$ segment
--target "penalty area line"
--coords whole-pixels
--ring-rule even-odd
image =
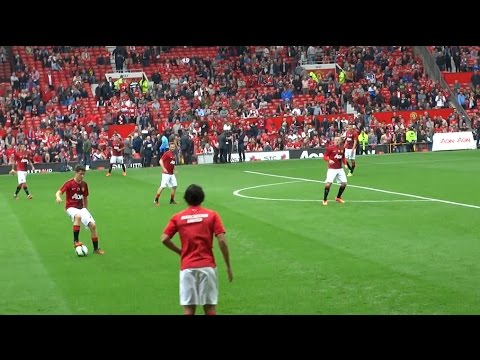
[[[427,201],[443,203],[453,205],[471,208],[480,209],[480,206],[451,201],[433,198],[404,193],[385,190],[375,188],[356,185],[348,184],[349,188],[350,187],[377,192],[413,198]],[[259,172],[251,171],[244,171],[244,172],[252,174],[260,175],[293,180],[297,181],[301,181],[319,183],[325,183],[324,181],[318,180],[295,177],[280,175],[271,174]]]
[[[321,199],[303,199],[281,198],[271,198],[250,196],[241,194],[243,191],[265,187],[269,187],[273,186],[304,182],[303,180],[297,180],[295,181],[291,181],[278,183],[258,185],[244,188],[236,190],[233,193],[234,195],[239,197],[253,199],[257,200],[276,201],[283,201],[306,202],[321,202]],[[414,199],[404,200],[349,200],[348,203],[379,203],[402,202],[414,202],[429,201],[431,200]]]

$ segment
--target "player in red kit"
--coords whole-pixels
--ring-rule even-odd
[[[14,152],[13,157],[12,168],[10,172],[12,174],[17,173],[18,184],[16,190],[14,194],[14,199],[18,199],[18,194],[23,187],[28,199],[33,198],[28,189],[27,184],[27,166],[29,163],[33,172],[35,169],[30,159],[30,154],[26,149],[24,144],[21,144],[18,150]],[[16,165],[16,170],[14,169]]]
[[[157,191],[155,196],[154,203],[157,207],[159,204],[159,198],[163,190],[168,186],[171,190],[170,200],[170,204],[178,204],[175,200],[175,195],[177,187],[176,173],[175,164],[176,163],[174,151],[176,147],[175,143],[171,142],[169,146],[169,150],[164,153],[159,162],[162,169],[162,177],[160,186]]]
[[[352,176],[356,165],[355,157],[356,153],[356,149],[358,142],[358,135],[357,130],[353,129],[352,125],[348,125],[344,137],[345,137],[345,141],[344,145],[345,149],[346,166],[349,170],[348,176]],[[347,161],[351,161],[351,165],[349,162]]]
[[[97,229],[95,220],[88,210],[88,201],[89,191],[87,183],[83,180],[85,175],[86,170],[84,166],[78,164],[75,168],[75,174],[73,179],[66,181],[60,189],[56,193],[56,202],[60,204],[62,201],[61,194],[66,193],[66,203],[65,208],[73,223],[73,229],[74,247],[81,246],[82,244],[79,240],[80,223],[90,230],[92,243],[93,243],[94,253],[99,254],[104,254],[104,251],[99,248]]]
[[[112,155],[110,159],[110,165],[109,170],[106,176],[111,176],[111,172],[112,170],[113,164],[121,164],[123,171],[123,176],[126,176],[126,168],[124,162],[124,148],[125,146],[119,135],[114,135],[114,137],[112,143]]]
[[[184,210],[172,216],[162,234],[161,241],[168,248],[181,256],[180,273],[180,303],[183,307],[185,315],[194,315],[198,304],[202,306],[206,315],[215,315],[218,301],[218,281],[216,265],[213,250],[213,236],[216,236],[226,265],[229,283],[233,280],[233,274],[230,263],[229,251],[225,235],[225,230],[221,219],[218,213],[214,211],[201,206],[205,196],[203,190],[200,186],[193,184],[186,189],[184,198],[189,206]],[[171,240],[178,231],[181,247],[177,247]]]
[[[323,205],[328,205],[327,200],[331,185],[333,181],[340,182],[340,187],[337,195],[335,200],[340,203],[346,202],[341,197],[347,185],[347,178],[344,170],[342,167],[342,163],[346,165],[346,161],[343,147],[341,145],[341,137],[334,137],[334,144],[329,146],[326,150],[323,158],[328,164],[328,168],[325,183]]]

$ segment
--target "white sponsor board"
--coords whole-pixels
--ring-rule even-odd
[[[309,151],[305,150],[301,153],[300,158],[300,159],[309,158],[318,158],[323,159],[324,154],[322,153],[324,152],[317,151],[319,152],[315,152],[312,150],[311,150],[309,155]]]
[[[289,159],[289,151],[273,151],[269,152],[246,152],[245,157],[246,162],[253,161],[257,161],[280,160],[284,160]],[[200,154],[198,157],[198,164],[209,164],[213,163],[213,155],[207,155]],[[231,162],[239,162],[239,157],[238,153],[232,153],[231,158]]]
[[[314,70],[321,70],[336,69],[336,63],[330,63],[328,64],[304,64],[302,65],[304,69],[309,71]]]
[[[468,132],[437,133],[435,133],[433,137],[433,142],[432,151],[455,150],[476,149],[476,142],[474,141],[472,132],[466,131]]]
[[[257,161],[278,160],[284,160],[289,159],[289,151],[272,151],[270,152],[248,152],[245,157],[246,161]],[[239,160],[238,154],[235,154],[236,162],[238,162],[238,158]],[[232,163],[233,161],[233,153],[232,155]]]
[[[198,154],[197,156],[198,164],[212,164],[213,162],[213,155],[207,154]]]

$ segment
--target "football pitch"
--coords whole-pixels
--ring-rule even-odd
[[[457,151],[357,157],[357,167],[343,196],[345,205],[334,202],[338,187],[332,185],[328,206],[321,206],[327,164],[319,158],[310,159],[213,165],[179,166],[177,200],[181,204],[169,205],[169,189],[162,194],[159,208],[152,204],[160,179],[160,168],[130,169],[126,177],[117,169],[107,178],[106,171],[92,170],[85,175],[90,189],[89,208],[97,223],[101,248],[107,253],[103,256],[93,254],[89,231],[81,227],[80,240],[89,247],[90,255],[78,259],[73,250],[72,224],[62,205],[55,204],[55,193],[65,181],[73,177],[73,173],[28,174],[28,184],[34,200],[28,200],[22,189],[17,200],[12,199],[17,181],[16,176],[0,176],[0,293],[0,314],[181,314],[178,291],[179,257],[160,243],[161,233],[172,214],[186,207],[183,197],[184,188],[193,183],[201,185],[207,195],[204,205],[219,212],[226,228],[234,279],[228,284],[224,262],[215,239],[214,245],[219,277],[219,294],[218,315],[260,314],[480,314],[480,242],[478,222],[480,215],[480,193],[477,189],[480,173],[480,151]],[[173,241],[179,243],[178,234]]]

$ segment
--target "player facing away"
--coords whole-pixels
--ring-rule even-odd
[[[29,163],[33,172],[35,169],[32,162],[31,162],[29,153],[26,149],[24,144],[20,144],[19,149],[13,154],[13,159],[11,173],[14,174],[15,172],[15,165],[17,174],[18,184],[16,190],[13,196],[14,199],[18,199],[18,194],[23,187],[28,199],[33,198],[28,189],[27,184],[27,166]]]
[[[346,160],[343,147],[341,145],[341,137],[334,137],[334,144],[329,146],[326,150],[323,159],[328,163],[328,167],[326,179],[325,183],[323,205],[329,205],[327,200],[331,185],[333,181],[340,182],[340,187],[337,195],[335,200],[340,203],[346,202],[341,197],[347,185],[347,180],[345,172],[342,167],[342,163],[346,165]]]
[[[344,146],[345,148],[346,168],[348,168],[349,172],[347,176],[352,176],[356,166],[355,156],[356,152],[356,148],[358,143],[358,135],[357,130],[353,129],[352,125],[348,125],[345,134],[345,141]],[[348,162],[351,161],[351,164]]]
[[[162,175],[160,187],[158,189],[154,201],[155,206],[159,206],[159,198],[164,189],[168,186],[171,190],[170,199],[170,204],[177,204],[175,197],[177,186],[175,163],[176,161],[174,152],[176,147],[175,143],[171,142],[169,146],[169,150],[164,153],[159,162],[159,163],[162,168]]]
[[[180,295],[180,305],[183,306],[184,315],[194,315],[197,305],[202,305],[205,315],[215,315],[218,301],[218,280],[216,264],[213,251],[213,234],[216,237],[226,265],[229,283],[233,280],[233,274],[230,263],[229,249],[226,240],[224,226],[218,213],[214,211],[201,206],[205,196],[203,190],[200,186],[192,184],[186,190],[184,198],[188,205],[187,209],[173,215],[163,232],[161,239],[162,243],[168,248],[181,256],[179,289]],[[178,231],[182,248],[177,247],[171,240]]]
[[[80,224],[82,223],[86,228],[90,229],[94,253],[99,254],[104,254],[104,251],[99,248],[97,228],[95,220],[88,210],[88,201],[89,191],[87,183],[83,180],[85,175],[86,170],[84,166],[78,165],[74,169],[75,173],[74,178],[66,181],[60,189],[56,193],[56,202],[60,204],[62,201],[61,195],[66,192],[66,203],[65,208],[73,223],[73,237],[74,247],[81,246],[82,244],[79,240]]]
[[[124,148],[125,146],[119,135],[114,135],[114,137],[112,143],[112,155],[110,159],[110,165],[109,170],[106,176],[111,176],[111,175],[113,164],[121,164],[123,172],[123,176],[126,176],[126,168],[124,162]]]

